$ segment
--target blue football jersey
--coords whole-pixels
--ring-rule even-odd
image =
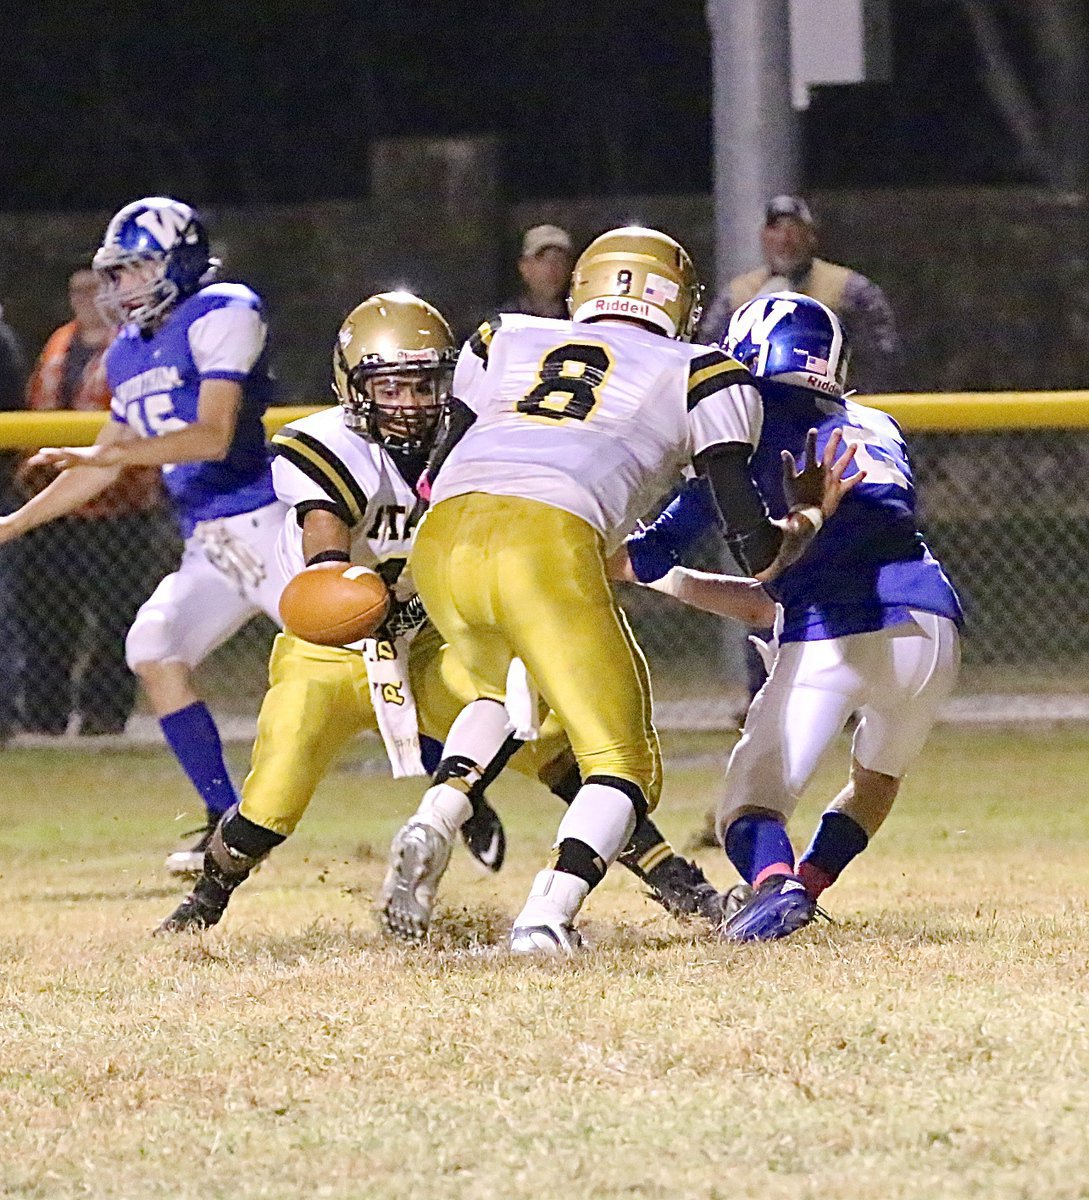
[[[186,462],[163,467],[163,479],[186,537],[199,521],[253,511],[275,500],[262,417],[271,400],[272,385],[267,358],[265,325],[260,297],[241,284],[213,283],[182,301],[155,331],[146,336],[134,325],[125,326],[106,352],[105,365],[112,396],[111,416],[146,438],[185,428],[197,419],[199,390],[202,379],[231,379],[244,385],[233,442],[224,461]]]
[[[907,450],[897,423],[886,413],[851,401],[823,396],[810,390],[771,381],[758,381],[764,404],[764,426],[751,466],[753,477],[774,518],[785,517],[788,507],[783,491],[781,451],[787,449],[800,459],[809,427],[818,429],[818,455],[835,429],[841,430],[846,445],[856,445],[855,465],[848,469],[848,477],[859,469],[866,470],[866,479],[849,493],[799,561],[786,570],[768,589],[784,607],[783,642],[827,639],[886,628],[906,620],[911,608],[962,621],[962,613],[955,591],[916,528],[915,491]]]
[[[818,454],[822,453],[833,431],[840,428],[846,445],[856,445],[855,465],[848,468],[847,477],[865,469],[867,478],[849,493],[803,555],[767,588],[785,610],[781,642],[820,640],[877,630],[904,622],[911,608],[961,621],[963,616],[955,591],[918,531],[915,514],[915,490],[906,447],[896,422],[882,411],[794,386],[760,379],[756,382],[764,402],[763,430],[751,463],[752,476],[774,518],[783,518],[788,510],[782,482],[781,450],[789,450],[800,460],[809,428],[818,429]],[[703,533],[717,525],[718,514],[706,479],[687,483],[678,496],[648,529],[629,538],[629,552],[637,577],[646,581],[662,576]]]

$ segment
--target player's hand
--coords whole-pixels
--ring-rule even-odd
[[[865,479],[866,471],[859,470],[845,481],[843,475],[848,466],[854,459],[857,447],[850,444],[842,454],[838,454],[844,439],[840,429],[833,431],[819,459],[816,452],[817,430],[812,428],[807,433],[804,451],[805,467],[800,472],[793,455],[787,449],[782,452],[784,492],[791,508],[810,507],[819,508],[825,521],[833,515],[846,494]]]
[[[27,467],[50,466],[62,470],[80,466],[90,466],[102,468],[112,468],[123,464],[123,455],[120,445],[113,443],[101,443],[86,447],[43,447],[27,461]]]
[[[609,580],[614,581],[633,583],[637,581],[626,545],[622,544],[606,561],[606,575]]]

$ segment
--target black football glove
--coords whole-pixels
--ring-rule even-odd
[[[418,594],[405,601],[393,600],[387,618],[375,635],[380,640],[392,640],[416,631],[425,624],[428,618],[422,601]]]

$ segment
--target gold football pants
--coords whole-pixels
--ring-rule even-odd
[[[430,616],[469,674],[477,697],[503,699],[510,659],[521,657],[545,701],[568,734],[584,780],[593,775],[612,775],[639,785],[653,810],[661,787],[660,750],[651,718],[651,692],[646,664],[607,581],[601,537],[587,522],[558,508],[528,499],[471,493],[440,502],[424,517],[409,557],[413,578]]]
[[[278,834],[290,835],[303,814],[320,780],[345,744],[361,731],[377,729],[365,664],[361,653],[309,643],[283,632],[276,638],[269,665],[269,689],[261,706],[251,768],[242,788],[241,813],[255,823]],[[409,652],[409,677],[415,699],[421,733],[442,741],[459,711],[477,696],[469,675],[430,625],[413,640]],[[518,752],[510,766],[526,775],[546,777],[568,750],[567,741],[554,718],[545,721],[541,737]]]

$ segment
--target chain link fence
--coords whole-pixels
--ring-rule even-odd
[[[910,439],[925,537],[959,589],[967,614],[959,704],[1015,720],[1037,709],[1058,716],[1081,715],[1089,700],[1089,431],[1052,430],[991,433],[916,433]],[[89,742],[96,736],[155,729],[153,722],[139,720],[143,705],[123,660],[124,633],[138,605],[178,560],[180,545],[168,515],[161,511],[108,519],[68,518],[0,548],[0,735],[69,736]],[[639,588],[624,588],[622,598],[650,662],[663,725],[724,726],[744,706],[747,695],[743,629]],[[228,730],[246,737],[263,695],[274,627],[264,616],[256,618],[201,666],[197,680]],[[710,541],[695,565],[713,567],[721,563],[722,548]]]

